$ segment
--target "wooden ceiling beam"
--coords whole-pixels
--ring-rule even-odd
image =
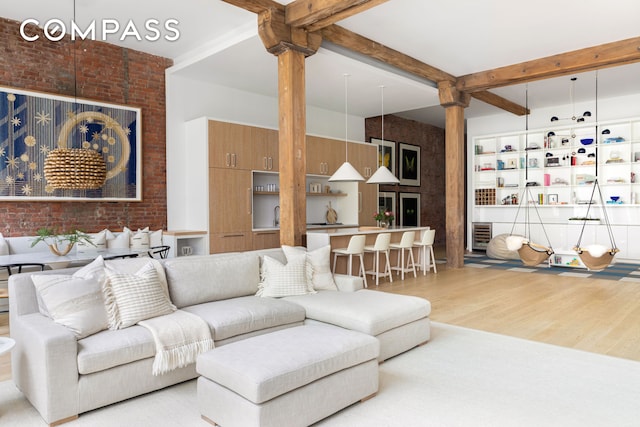
[[[455,77],[441,70],[381,44],[337,25],[332,25],[321,30],[323,39],[330,42],[350,50],[370,57],[420,77],[434,82],[447,81],[456,81]]]
[[[491,105],[516,115],[521,116],[528,114],[530,112],[527,108],[520,105],[509,100],[487,91],[480,91],[478,92],[474,92],[469,95],[474,98]]]
[[[311,32],[316,31],[342,20],[388,1],[389,0],[296,0],[286,6],[286,23],[294,27],[302,27]]]
[[[268,9],[275,9],[281,11],[283,14],[285,11],[285,5],[284,5],[272,0],[221,0],[224,2],[246,10],[254,13],[258,14]]]
[[[610,67],[619,66],[636,62],[640,62],[640,37],[609,43],[525,62],[467,75],[458,78],[457,86],[459,90],[472,93],[500,87],[567,75]]]
[[[386,0],[297,0],[285,6],[272,0],[222,0],[225,2],[255,13],[259,15],[260,35],[267,49],[274,54],[288,46],[281,43],[275,43],[274,40],[288,39],[285,26],[291,27],[292,34],[288,37],[295,41],[292,45],[309,46],[308,56],[314,52],[320,42],[318,35],[321,34],[323,39],[353,51],[375,59],[417,76],[438,84],[442,82],[457,82],[454,76],[393,49],[338,26],[332,23],[387,1]],[[481,93],[473,94],[474,98],[519,115],[524,114],[525,108],[497,95],[482,90]],[[273,16],[285,16],[284,21],[273,19]],[[302,44],[296,41],[306,39]],[[306,36],[299,32],[306,31]],[[267,27],[267,22],[272,27]],[[317,32],[312,30],[318,28]]]

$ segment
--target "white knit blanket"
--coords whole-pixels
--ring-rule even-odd
[[[195,362],[199,354],[214,348],[214,344],[208,324],[198,316],[182,310],[178,310],[170,314],[157,317],[138,322],[138,324],[146,328],[152,333],[157,348],[152,370],[153,375],[161,375],[177,368],[183,367]]]

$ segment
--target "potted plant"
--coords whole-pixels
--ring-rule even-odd
[[[384,210],[380,210],[379,212],[374,213],[374,218],[378,223],[378,225],[384,228],[388,227],[392,224],[391,223],[395,218],[393,212]]]
[[[48,244],[51,251],[55,254],[61,256],[68,254],[73,247],[78,242],[84,242],[95,247],[95,245],[88,234],[78,230],[71,231],[64,233],[57,233],[55,229],[43,227],[37,230],[37,237],[31,242],[31,247],[33,247],[40,242],[43,241]],[[62,247],[62,249],[58,248],[59,243]]]

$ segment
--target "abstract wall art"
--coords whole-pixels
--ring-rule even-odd
[[[0,200],[94,200],[99,201],[118,200],[141,201],[141,109],[73,98],[27,91],[0,86]],[[91,182],[93,167],[102,174],[98,184]],[[76,185],[68,186],[59,183],[75,181]]]

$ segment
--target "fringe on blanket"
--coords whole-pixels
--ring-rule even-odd
[[[166,349],[157,352],[153,363],[152,372],[154,376],[162,375],[174,369],[183,367],[196,362],[198,355],[214,348],[214,343],[213,339],[203,339],[205,340],[196,341],[185,345],[181,345]]]

